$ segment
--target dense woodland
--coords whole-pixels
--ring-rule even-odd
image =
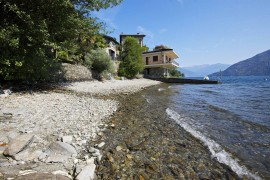
[[[52,79],[60,67],[62,62],[79,63],[91,67],[96,63],[91,62],[92,55],[94,50],[98,51],[105,46],[105,42],[100,32],[106,33],[106,25],[98,19],[93,17],[92,13],[101,9],[105,9],[113,7],[122,2],[122,0],[33,0],[0,0],[0,7],[1,17],[0,24],[0,80],[10,80],[39,81],[47,81]],[[97,54],[100,52],[94,52]]]

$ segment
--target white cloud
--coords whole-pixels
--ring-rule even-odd
[[[154,38],[154,34],[149,30],[148,30],[145,28],[141,26],[138,26],[137,28],[137,32],[138,30],[139,32],[144,34],[150,37],[150,38]]]

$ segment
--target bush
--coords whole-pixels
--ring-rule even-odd
[[[60,51],[58,52],[57,53],[57,58],[63,61],[68,61],[69,59],[69,57],[68,52],[64,51]]]
[[[111,57],[106,53],[104,49],[98,49],[96,50],[91,50],[86,56],[85,54],[84,61],[84,65],[90,69],[93,70],[98,71],[96,72],[101,73],[105,71],[106,71],[110,73],[113,73],[114,71],[113,65],[111,59]]]
[[[132,78],[136,77],[136,75],[144,69],[144,65],[142,55],[143,50],[145,50],[145,48],[140,47],[139,43],[138,43],[137,39],[136,39],[132,37],[127,37],[123,45],[121,55],[121,62],[120,64],[118,74],[119,72],[119,76],[123,76],[128,78]]]
[[[176,69],[171,69],[170,71],[169,69],[170,76],[173,77],[184,77],[185,75]]]

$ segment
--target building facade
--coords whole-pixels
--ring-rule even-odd
[[[106,39],[106,43],[107,45],[105,49],[108,54],[111,58],[113,60],[119,60],[119,45],[120,45],[116,40],[115,38],[105,35],[104,36],[105,41]]]
[[[135,34],[122,34],[124,33],[120,34],[120,43],[122,46],[125,41],[125,38],[128,37],[132,37],[137,39],[139,44],[140,44],[141,48],[144,44],[143,40],[145,36],[145,35],[139,33]]]
[[[169,70],[172,69],[179,67],[179,64],[174,60],[177,59],[179,57],[172,49],[165,47],[158,47],[160,48],[156,48],[152,51],[144,52],[142,55],[145,63],[144,76],[147,77],[155,78],[164,77],[169,77]]]

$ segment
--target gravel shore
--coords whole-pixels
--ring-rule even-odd
[[[0,179],[14,178],[23,179],[27,179],[32,176],[38,179],[54,178],[65,179],[69,179],[77,177],[77,179],[93,178],[95,175],[95,163],[103,158],[100,149],[104,147],[104,142],[96,139],[109,129],[114,127],[114,125],[105,123],[119,107],[119,102],[111,99],[116,94],[128,94],[137,92],[147,87],[159,84],[160,82],[144,79],[138,79],[134,80],[116,80],[101,82],[96,81],[86,82],[79,82],[68,84],[63,84],[63,91],[59,92],[36,92],[32,94],[23,94],[15,93],[10,95],[6,94],[0,95]],[[110,95],[107,99],[101,99],[97,97],[100,95]],[[92,148],[89,144],[95,144]]]
[[[119,93],[126,94],[134,93],[143,89],[150,86],[160,84],[160,82],[146,79],[134,79],[132,80],[119,80],[101,81],[103,82],[98,81],[94,81],[90,82],[90,81],[81,82],[77,82],[69,84],[65,84],[66,88],[68,89],[77,92],[90,93],[88,94],[100,95],[119,94]]]

